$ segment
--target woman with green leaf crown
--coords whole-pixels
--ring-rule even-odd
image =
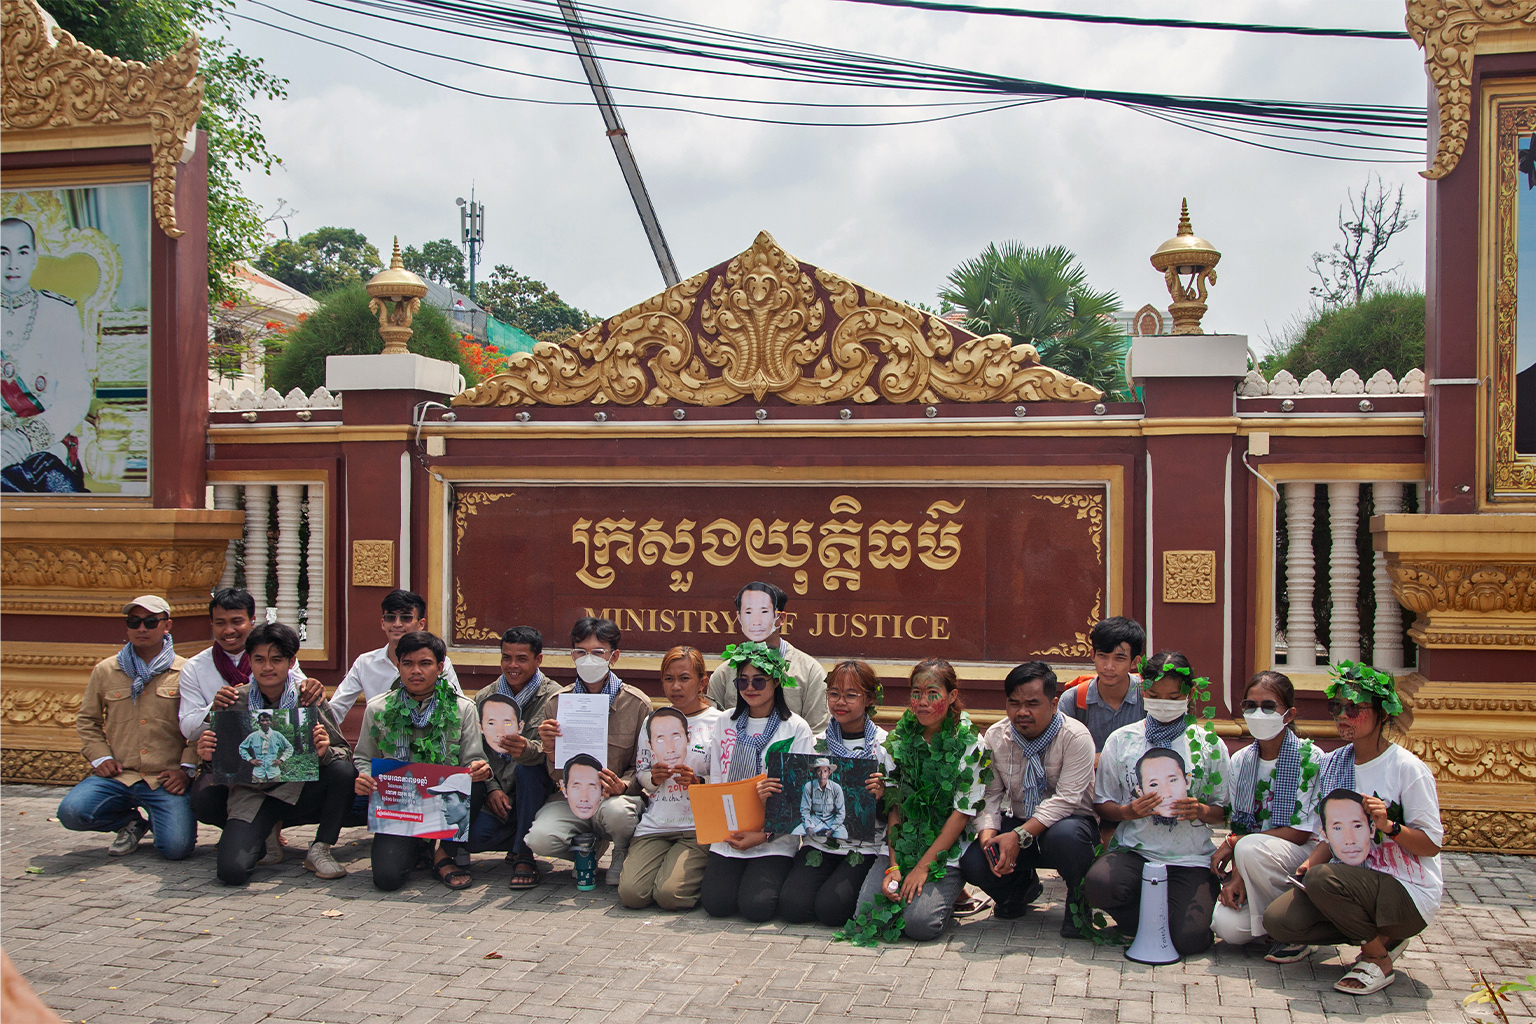
[[[1211,869],[1221,875],[1232,868],[1222,887],[1211,925],[1216,936],[1236,947],[1266,936],[1262,919],[1268,904],[1285,891],[1290,877],[1319,842],[1319,804],[1323,792],[1319,775],[1324,755],[1308,740],[1300,740],[1291,728],[1295,716],[1293,684],[1285,674],[1265,670],[1250,678],[1240,706],[1243,721],[1254,741],[1232,756],[1231,832],[1211,860]],[[1265,958],[1278,963],[1293,962],[1306,948],[1272,942]]]
[[[1218,885],[1210,864],[1216,850],[1213,827],[1225,822],[1232,768],[1225,747],[1210,722],[1216,711],[1206,706],[1198,718],[1193,708],[1210,701],[1209,679],[1195,676],[1185,655],[1165,650],[1144,662],[1141,672],[1146,720],[1117,729],[1106,741],[1095,776],[1096,808],[1101,820],[1118,823],[1108,851],[1093,864],[1083,882],[1086,903],[1111,915],[1124,935],[1134,934],[1139,923],[1143,866],[1149,862],[1167,865],[1170,933],[1175,950],[1185,956],[1207,950],[1213,942],[1212,923]]]
[[[874,860],[885,850],[885,828],[882,820],[872,841],[862,842],[815,836],[805,836],[782,892],[780,918],[791,923],[818,921],[829,927],[840,928],[856,911],[859,892]],[[873,717],[884,691],[873,668],[862,661],[846,660],[837,664],[827,678],[827,702],[831,720],[824,740],[817,743],[818,750],[834,757],[874,759],[880,768],[868,777],[865,788],[877,800],[877,816],[882,813],[878,803],[885,796],[885,781],[893,766],[885,747],[887,732],[875,725]]]
[[[734,674],[737,700],[734,710],[716,721],[710,745],[708,777],[714,782],[737,782],[764,774],[768,752],[814,753],[815,737],[806,720],[789,710],[783,690],[798,685],[779,649],[755,641],[729,645],[721,657]],[[713,918],[740,915],[754,922],[769,921],[777,912],[781,892],[800,841],[793,835],[741,831],[732,833],[725,842],[712,843],[704,874],[700,903]],[[782,789],[779,778],[764,778],[757,783],[758,795],[764,799]]]
[[[923,942],[938,937],[946,927],[963,884],[959,860],[974,839],[973,818],[982,809],[984,792],[991,775],[989,751],[964,710],[958,679],[952,666],[942,659],[928,659],[912,670],[909,706],[884,744],[893,761],[891,783],[887,791],[888,821],[887,850],[871,867],[859,894],[858,911],[836,937],[867,947],[903,937]]]
[[[1321,843],[1298,870],[1306,887],[1281,894],[1264,913],[1263,924],[1273,940],[1294,945],[1301,960],[1318,945],[1359,944],[1360,958],[1334,988],[1352,995],[1367,995],[1385,988],[1397,979],[1393,967],[1412,937],[1427,928],[1441,902],[1443,884],[1440,857],[1443,830],[1434,775],[1424,762],[1387,736],[1404,709],[1392,675],[1357,662],[1343,661],[1330,667],[1331,682],[1324,688],[1343,746],[1330,753],[1320,771],[1318,786],[1323,797],[1338,789],[1358,792],[1375,831],[1371,848],[1364,866],[1330,863],[1330,846]]]

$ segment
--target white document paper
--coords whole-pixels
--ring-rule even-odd
[[[722,797],[722,802],[727,825],[732,832],[739,831],[739,825],[733,796],[727,794]]]
[[[555,748],[554,767],[562,771],[570,759],[580,754],[589,754],[606,768],[608,730],[609,698],[603,693],[591,694],[572,691],[559,694],[557,715],[560,731]]]

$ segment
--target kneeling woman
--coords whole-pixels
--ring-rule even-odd
[[[793,923],[819,922],[831,928],[842,927],[856,912],[859,892],[871,866],[885,848],[885,826],[882,820],[873,839],[865,842],[806,836],[783,889],[780,908],[781,919]],[[862,661],[840,661],[827,678],[827,699],[831,720],[825,738],[825,753],[835,757],[869,759],[877,762],[880,768],[868,777],[865,787],[878,802],[885,794],[884,778],[890,774],[891,760],[884,746],[888,733],[874,724],[873,716],[882,692],[880,682],[872,667]]]
[[[797,685],[781,652],[761,643],[747,642],[727,648],[723,661],[734,672],[738,701],[732,714],[718,718],[710,748],[709,779],[718,782],[734,782],[754,778],[765,770],[765,755],[770,746],[794,753],[814,753],[814,735],[805,720],[789,710],[782,688]],[[727,841],[712,844],[704,873],[701,902],[713,918],[740,914],[753,922],[764,922],[776,916],[781,891],[798,846],[797,837],[760,832],[733,832]],[[758,783],[759,795],[765,798],[781,789],[779,779],[770,778]]]
[[[909,706],[886,742],[893,761],[893,785],[888,792],[888,852],[874,863],[859,893],[859,911],[839,936],[863,945],[907,937],[921,942],[938,937],[947,925],[964,881],[958,863],[974,838],[972,819],[982,808],[984,791],[991,774],[989,749],[964,712],[957,676],[948,661],[933,658],[917,665],[912,672]]]

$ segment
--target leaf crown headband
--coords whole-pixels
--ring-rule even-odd
[[[722,655],[723,662],[735,670],[749,662],[784,687],[793,688],[798,687],[798,682],[790,672],[787,661],[779,650],[756,640],[727,646]]]
[[[1375,704],[1375,698],[1380,698],[1382,710],[1393,717],[1402,714],[1404,707],[1397,692],[1393,676],[1389,673],[1377,670],[1369,665],[1354,661],[1344,660],[1329,666],[1329,673],[1334,679],[1324,687],[1325,696],[1330,699],[1342,699],[1358,705]]]

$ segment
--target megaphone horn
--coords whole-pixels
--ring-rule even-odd
[[[1136,937],[1125,953],[1126,958],[1135,962],[1151,965],[1171,964],[1180,961],[1181,957],[1174,947],[1170,934],[1167,865],[1147,861],[1143,867],[1139,922]]]

